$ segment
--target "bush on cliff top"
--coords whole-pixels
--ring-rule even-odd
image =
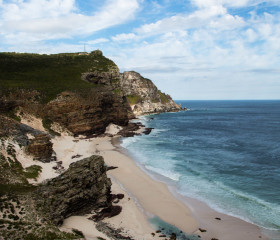
[[[80,55],[76,53],[68,53],[47,55],[19,53],[0,53],[0,87],[2,94],[8,91],[20,88],[29,89],[35,89],[44,93],[44,97],[43,101],[47,102],[55,98],[58,93],[67,90],[77,90],[86,89],[94,87],[95,85],[81,80],[81,73],[90,71],[107,72],[111,68],[116,66],[114,62],[108,59],[101,54]]]

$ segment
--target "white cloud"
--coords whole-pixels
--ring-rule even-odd
[[[218,29],[216,30],[231,29],[243,26],[245,23],[241,17],[237,16],[233,16],[227,13],[227,9],[221,6],[211,6],[208,8],[196,10],[194,13],[181,15],[175,15],[171,17],[162,19],[154,23],[146,24],[134,30],[140,36],[161,34],[172,31],[179,31],[189,29],[205,28],[210,27]]]
[[[247,29],[245,33],[246,37],[249,42],[253,42],[257,40],[258,38],[258,36],[256,32],[251,28],[250,28],[248,29]]]
[[[21,1],[4,4],[2,6],[2,17],[3,21],[18,21],[28,19],[40,19],[58,17],[69,14],[69,13],[75,11],[74,0],[41,0],[39,1],[35,0],[31,0],[26,2]]]
[[[244,19],[239,16],[230,15],[225,7],[214,5],[212,9],[202,8],[190,14],[178,15],[138,27],[133,33],[138,38],[147,39],[148,43],[139,41],[128,46],[124,45],[121,52],[111,52],[111,57],[119,65],[121,70],[135,70],[155,81],[159,88],[170,93],[174,97],[178,99],[192,98],[196,99],[237,98],[279,98],[280,96],[275,89],[279,89],[280,85],[279,81],[280,23],[279,14],[252,14],[251,18]],[[153,35],[152,42],[148,39]],[[237,4],[245,4],[245,1],[241,2]],[[271,95],[266,94],[271,91]]]
[[[128,34],[118,34],[115,36],[111,38],[115,41],[123,41],[132,40],[136,38],[136,35],[134,33],[130,33]]]
[[[195,5],[200,8],[207,8],[212,6],[216,6],[221,5],[219,6],[234,7],[242,7],[253,6],[262,3],[268,3],[278,5],[280,5],[279,1],[277,0],[191,0],[191,2]]]
[[[137,0],[107,0],[101,9],[100,9],[90,16],[79,14],[78,10],[76,9],[74,0],[40,0],[30,0],[26,2],[22,1],[2,4],[0,19],[2,25],[1,28],[1,32],[2,38],[10,41],[12,38],[25,37],[22,40],[30,41],[32,39],[43,40],[65,38],[69,38],[74,36],[91,34],[99,30],[123,23],[133,17],[139,5]],[[6,36],[9,36],[8,40]]]
[[[97,44],[108,42],[109,42],[109,39],[103,38],[100,38],[92,40],[86,42],[86,44],[92,45]]]

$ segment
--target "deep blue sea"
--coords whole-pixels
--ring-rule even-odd
[[[141,121],[148,127],[155,128],[150,135],[123,139],[122,145],[133,155],[135,160],[151,174],[160,174],[168,179],[167,184],[175,185],[177,192],[182,195],[199,199],[218,211],[235,216],[258,225],[264,228],[280,231],[280,101],[176,101],[190,110],[176,113],[166,113],[141,117]]]

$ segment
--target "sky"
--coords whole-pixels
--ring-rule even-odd
[[[150,79],[162,90],[178,100],[263,99],[280,99],[280,0],[102,0],[0,0],[0,52],[26,52],[47,54],[65,52],[79,52],[84,50],[84,44],[88,52],[97,49],[102,50],[103,54],[114,61],[119,67],[121,72],[133,70]]]

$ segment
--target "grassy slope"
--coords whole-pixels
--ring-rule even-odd
[[[30,89],[35,89],[43,92],[45,97],[44,100],[46,102],[54,98],[59,92],[66,90],[78,90],[92,88],[94,85],[81,80],[81,73],[92,71],[107,72],[111,66],[115,67],[116,65],[110,60],[106,58],[98,52],[95,54],[83,55],[79,55],[75,53],[67,54],[57,54],[49,55],[29,54],[7,53],[0,53],[0,90],[3,92],[10,90],[21,88]]]

